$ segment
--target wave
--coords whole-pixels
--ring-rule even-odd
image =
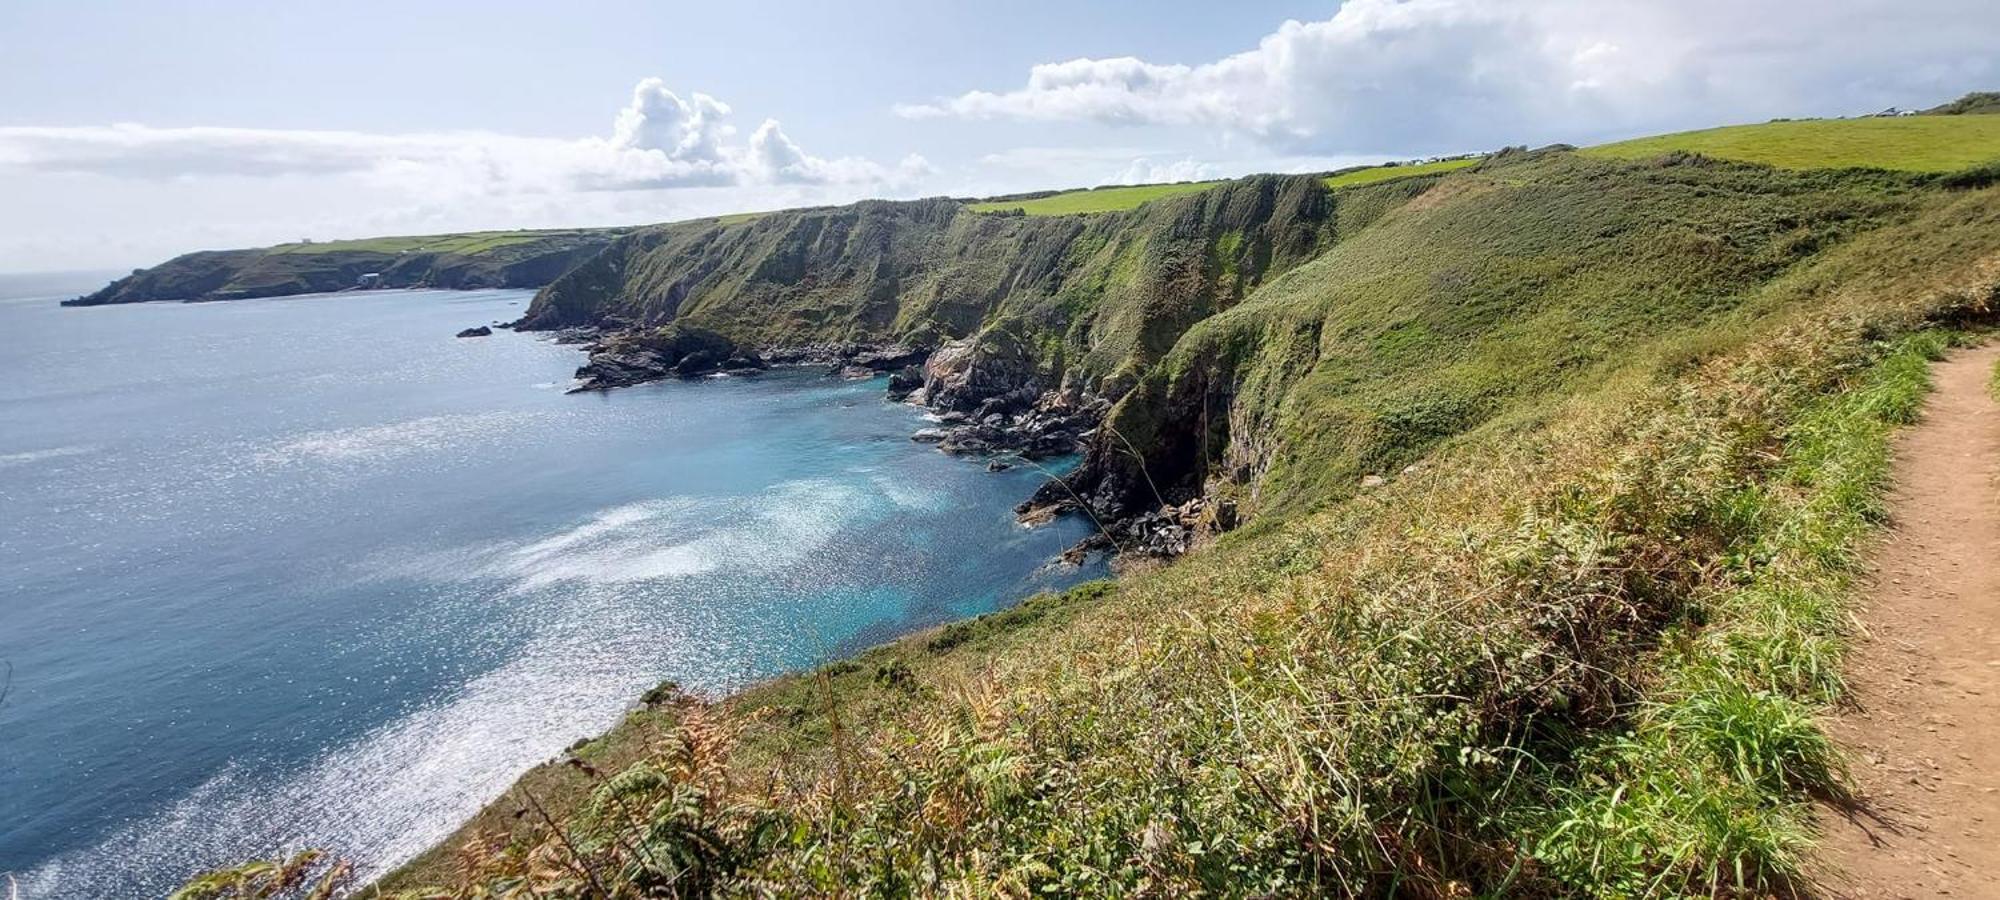
[[[293,464],[305,462],[376,462],[414,454],[431,453],[467,444],[489,442],[516,430],[536,416],[520,412],[495,412],[430,416],[385,424],[308,432],[276,444],[256,454],[259,461],[269,464]]]
[[[93,847],[67,854],[31,871],[22,882],[22,898],[162,895],[202,868],[315,847],[355,862],[360,878],[377,877],[433,845],[506,790],[523,770],[548,759],[579,736],[600,733],[666,671],[710,672],[719,686],[751,678],[752,659],[766,655],[770,622],[746,619],[736,628],[721,628],[692,600],[749,578],[798,570],[843,532],[893,512],[916,493],[897,499],[880,478],[792,480],[748,496],[651,500],[605,508],[573,523],[519,539],[464,546],[368,564],[363,576],[419,578],[448,583],[448,604],[494,604],[496,582],[533,625],[499,666],[290,772],[254,773],[254,763],[234,764],[164,810],[124,827]],[[450,627],[434,621],[412,627]]]
[[[317,847],[355,862],[361,879],[373,878],[428,848],[504,791],[523,770],[545,759],[578,736],[608,728],[627,701],[653,681],[641,661],[646,655],[630,641],[571,627],[545,638],[499,668],[469,682],[445,700],[418,709],[321,758],[290,777],[258,776],[232,766],[163,811],[122,829],[97,846],[59,858],[27,874],[21,884],[23,898],[161,895],[201,868]]]
[[[88,446],[68,446],[32,451],[0,454],[0,468],[31,464],[47,460],[89,454],[95,452],[96,448]]]

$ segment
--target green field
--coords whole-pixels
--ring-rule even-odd
[[[1634,139],[1590,148],[1582,152],[1590,156],[1631,159],[1651,157],[1674,151],[1689,151],[1724,159],[1765,164],[1785,168],[1873,168],[1928,172],[1949,172],[2000,159],[2000,116],[1912,116],[1899,118],[1785,121],[1725,127]]]
[[[1149,201],[1206,190],[1224,182],[1220,181],[1202,181],[1069,191],[1032,199],[992,201],[967,204],[970,210],[989,213],[1019,211],[1028,215],[1046,216],[1095,213],[1127,210]],[[1351,187],[1410,176],[1445,172],[1470,166],[1481,158],[1467,158],[1437,162],[1378,166],[1345,172],[1327,177],[1324,182],[1331,188]]]
[[[549,230],[514,230],[414,236],[396,236],[361,239],[288,243],[268,248],[271,254],[321,253],[346,251],[357,252],[401,253],[423,252],[469,254],[484,252],[507,246],[529,243],[550,238],[579,237],[599,232],[604,229],[553,229]]]
[[[1634,139],[1588,148],[1582,153],[1603,158],[1638,159],[1679,151],[1795,169],[1826,168],[1876,168],[1925,172],[1951,172],[2000,159],[2000,116],[1941,116],[1783,121],[1752,125],[1731,126]],[[1068,191],[1034,199],[980,202],[967,207],[978,212],[1019,211],[1029,215],[1065,215],[1127,210],[1149,201],[1205,190],[1221,182],[1208,181]],[[1472,166],[1480,157],[1427,163],[1378,166],[1331,175],[1324,181],[1331,188],[1351,187],[1410,176],[1447,172]]]
[[[1469,167],[1481,161],[1485,157],[1471,157],[1435,162],[1378,166],[1340,173],[1323,179],[1329,188],[1336,188],[1358,186],[1410,176],[1441,173]]]
[[[1090,189],[1065,192],[1035,199],[998,201],[968,204],[968,208],[980,212],[1002,212],[1018,210],[1029,215],[1060,215],[1127,210],[1152,200],[1206,190],[1221,181],[1205,181]]]

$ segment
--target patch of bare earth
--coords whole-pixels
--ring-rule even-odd
[[[1826,896],[1850,898],[2000,898],[2000,407],[1987,392],[2000,343],[1955,355],[1935,368],[1936,390],[1927,401],[1922,420],[1897,439],[1891,527],[1872,555],[1874,581],[1860,618],[1865,630],[1846,663],[1853,705],[1830,724],[1830,732],[1850,752],[1858,801],[1848,808],[1825,807],[1819,819],[1825,830],[1818,887]]]

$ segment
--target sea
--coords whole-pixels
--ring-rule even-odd
[[[605,393],[565,394],[583,353],[540,336],[504,331],[460,340],[457,330],[520,316],[528,291],[370,292],[214,303],[62,308],[56,301],[99,287],[107,276],[0,277],[0,869],[23,897],[160,897],[203,869],[310,847],[354,861],[362,878],[387,871],[441,839],[528,768],[613,725],[645,690],[667,679],[707,696],[841,656],[925,626],[995,610],[1105,573],[1056,560],[1089,526],[1073,519],[1024,528],[1010,514],[1061,462],[997,472],[910,441],[923,411],[885,400],[881,381],[843,381],[809,369],[659,383]]]

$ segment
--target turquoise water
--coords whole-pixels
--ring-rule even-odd
[[[845,383],[803,372],[649,385],[599,396],[562,394],[580,352],[526,335],[455,340],[458,328],[518,316],[525,292],[387,293],[209,304],[60,309],[48,297],[0,299],[0,660],[12,666],[11,688],[0,710],[0,870],[22,878],[22,897],[159,895],[199,868],[288,848],[321,847],[357,860],[369,875],[420,851],[506,787],[520,771],[611,725],[636,695],[665,678],[711,693],[1100,573],[1048,565],[1085,527],[1073,521],[1024,530],[1008,512],[1044,476],[1029,469],[996,474],[908,441],[920,413],[882,400],[880,383]],[[62,295],[96,286],[86,282],[13,291]]]

